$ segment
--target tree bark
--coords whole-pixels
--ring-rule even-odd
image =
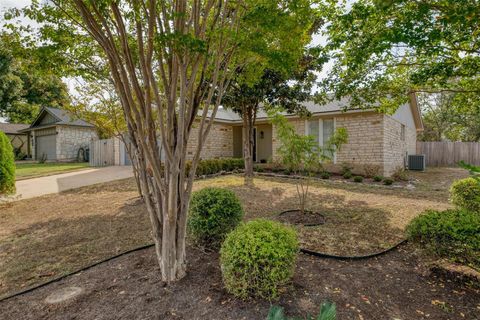
[[[245,185],[249,186],[253,186],[253,179],[254,175],[253,166],[254,166],[253,151],[255,141],[254,130],[257,110],[257,106],[250,105],[246,105],[242,107],[242,114],[243,126],[242,131],[243,149],[244,161],[245,165],[244,180]]]

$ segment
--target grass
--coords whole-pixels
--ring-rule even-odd
[[[0,292],[0,296],[53,278],[124,251],[152,242],[150,234],[150,225],[144,205],[139,201],[134,179],[128,179],[81,188],[58,194],[44,196],[0,205]],[[371,253],[391,245],[404,237],[403,229],[409,221],[427,208],[444,209],[451,207],[443,191],[435,193],[421,189],[413,190],[331,182],[322,180],[314,183],[310,190],[308,208],[323,213],[327,219],[326,224],[314,227],[298,227],[302,246],[331,254],[346,254],[353,255]],[[224,187],[236,193],[244,207],[246,220],[262,217],[275,219],[276,214],[284,210],[297,208],[296,187],[291,179],[255,178],[253,188],[244,187],[242,176],[229,175],[210,179],[196,181],[194,185],[195,191],[208,186]]]
[[[88,162],[84,162],[82,163],[39,163],[17,164],[16,167],[16,179],[19,180],[50,175],[78,170],[88,168]]]

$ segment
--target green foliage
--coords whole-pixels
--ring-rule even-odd
[[[476,179],[470,176],[469,178],[458,180],[453,183],[450,188],[450,199],[452,203],[461,208],[471,211],[475,212],[480,213],[480,180]]]
[[[0,34],[0,116],[6,117],[11,123],[30,123],[34,120],[42,106],[47,106],[61,108],[65,106],[69,103],[69,97],[66,85],[62,82],[61,77],[52,73],[47,69],[43,69],[38,60],[41,49],[36,47],[28,48],[23,46],[23,40],[13,34],[4,32]]]
[[[298,240],[294,230],[277,222],[261,219],[257,219],[241,225],[227,236],[221,248],[221,266],[224,283],[228,291],[238,297],[244,299],[251,297],[258,297],[271,300],[278,298],[280,288],[287,284],[293,275],[299,246]]]
[[[308,315],[305,320],[336,320],[336,307],[334,303],[326,301],[322,303],[319,314],[315,317]],[[301,318],[290,318],[284,315],[284,312],[282,307],[274,305],[270,309],[266,320],[297,320]]]
[[[264,172],[264,168],[260,166],[255,166],[254,169],[256,172]]]
[[[354,176],[353,179],[353,181],[359,183],[363,182],[364,178],[361,176]]]
[[[384,178],[384,177],[379,175],[375,175],[373,178],[374,181],[379,182],[383,180]]]
[[[210,175],[222,172],[222,171],[229,172],[240,169],[243,169],[244,165],[244,160],[240,158],[221,158],[219,159],[210,159],[200,160],[197,166],[196,171],[196,176]],[[189,172],[191,164],[188,161],[187,165],[186,172]]]
[[[468,164],[463,161],[460,161],[459,166],[469,171],[470,175],[474,178],[476,179],[480,179],[480,166],[476,166]]]
[[[392,185],[394,182],[394,180],[390,178],[387,177],[386,176],[383,180],[384,185]]]
[[[340,173],[342,176],[347,173],[352,173],[353,166],[350,164],[345,162],[341,164],[341,169]]]
[[[480,133],[480,126],[478,121],[480,85],[477,74],[480,66],[476,33],[479,27],[480,7],[477,0],[453,1],[440,0],[420,1],[402,0],[392,1],[359,0],[352,3],[348,1],[338,2],[331,2],[336,11],[327,20],[331,23],[324,33],[328,40],[325,51],[332,59],[333,68],[321,85],[325,92],[333,92],[335,98],[350,96],[351,107],[368,108],[376,108],[384,112],[392,113],[401,105],[408,102],[408,94],[413,91],[438,92],[450,90],[457,93],[455,99],[459,100],[456,104],[460,109],[454,113],[459,114],[458,120],[468,119],[461,127],[472,137]]]
[[[8,137],[4,133],[0,131],[0,194],[10,194],[15,192],[15,164],[13,148]]]
[[[421,215],[412,220],[406,229],[409,239],[421,244],[428,250],[441,257],[445,257],[454,261],[473,266],[480,270],[480,215],[470,211],[453,209],[444,211],[428,210]]]
[[[344,179],[348,179],[347,180],[352,178],[353,174],[350,172],[348,171],[346,172],[342,175]]]
[[[241,221],[243,216],[243,210],[240,201],[232,191],[220,188],[212,188],[203,189],[192,194],[189,210],[188,225],[188,231],[194,241],[199,244],[210,247],[218,247],[228,233],[234,229]]]
[[[331,177],[331,173],[327,171],[323,171],[320,173],[320,177],[323,179],[329,179]]]

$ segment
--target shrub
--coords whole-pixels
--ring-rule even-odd
[[[383,181],[384,185],[392,185],[394,182],[394,180],[390,178],[384,178]]]
[[[322,171],[320,174],[320,177],[323,179],[329,179],[331,176],[330,172],[326,171]]]
[[[323,302],[320,308],[320,313],[315,317],[308,315],[306,319],[309,320],[336,320],[336,306],[334,303],[326,301],[327,302]],[[271,306],[266,320],[293,320],[298,318],[290,318],[284,315],[283,308],[278,306]]]
[[[280,288],[288,282],[293,275],[299,244],[294,230],[277,222],[261,219],[257,219],[241,225],[227,236],[221,248],[221,265],[224,284],[229,292],[238,297],[244,299],[248,297],[259,297],[270,300],[278,297]]]
[[[480,269],[480,215],[466,210],[452,209],[441,212],[433,210],[428,210],[421,215],[412,220],[407,227],[407,235],[409,239],[415,242],[420,243],[423,247],[441,257],[445,257],[453,261],[471,265]]]
[[[402,167],[398,167],[394,172],[391,177],[396,181],[408,181],[409,179],[407,171]]]
[[[365,177],[369,178],[374,177],[378,175],[380,171],[380,166],[375,164],[366,164],[362,167],[364,168]]]
[[[384,179],[383,176],[377,175],[376,174],[373,178],[374,181],[379,182],[383,180]]]
[[[352,173],[350,172],[346,172],[343,174],[343,178],[348,179],[352,178]]]
[[[465,179],[458,180],[453,183],[450,189],[450,198],[453,204],[454,204],[461,208],[472,211],[480,213],[480,181],[474,178],[470,177]]]
[[[15,192],[15,164],[13,148],[9,139],[4,133],[0,131],[0,194],[10,194]]]
[[[264,172],[264,168],[260,166],[255,166],[254,169],[256,172]]]
[[[354,178],[353,176],[353,181],[359,183],[363,182],[364,178],[361,176],[355,176]]]
[[[235,228],[240,222],[243,216],[243,210],[240,201],[232,191],[220,188],[205,188],[192,194],[189,211],[188,226],[189,233],[194,241],[200,244],[211,247],[218,247],[221,242],[229,232]]]
[[[341,169],[340,173],[342,176],[346,174],[347,173],[352,173],[353,166],[351,164],[347,163],[342,163],[341,165]]]
[[[215,174],[224,171],[230,172],[239,169],[244,168],[244,160],[239,158],[221,158],[219,159],[212,159],[200,160],[197,167],[196,172],[196,176]],[[188,172],[192,163],[188,162],[186,168]]]

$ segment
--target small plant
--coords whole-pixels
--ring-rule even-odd
[[[240,223],[243,216],[243,210],[240,201],[232,191],[220,188],[206,188],[193,193],[189,209],[188,226],[189,233],[195,242],[210,247],[218,247],[228,233],[232,230]]]
[[[346,129],[342,127],[337,128],[331,137],[321,147],[312,135],[306,135],[297,132],[294,126],[280,113],[276,110],[271,110],[269,114],[276,129],[278,138],[280,142],[278,150],[282,164],[296,176],[301,175],[304,177],[296,180],[297,188],[297,194],[299,201],[301,214],[305,213],[305,209],[308,196],[309,186],[314,173],[319,171],[322,167],[322,162],[331,160],[335,151],[348,141],[348,134]]]
[[[9,139],[4,133],[0,131],[0,194],[11,194],[15,192],[15,164],[13,148]]]
[[[459,166],[469,171],[469,172],[471,176],[472,177],[480,181],[480,166],[476,166],[468,164],[463,161],[460,161]]]
[[[398,167],[394,172],[391,177],[396,181],[408,181],[409,179],[407,171],[402,167]]]
[[[384,179],[383,176],[377,175],[376,174],[373,178],[374,181],[379,182],[383,180]]]
[[[380,166],[375,164],[365,164],[363,167],[365,175],[365,177],[370,178],[374,177],[378,175],[380,171]]]
[[[336,320],[336,307],[334,303],[326,301],[322,303],[319,314],[315,317],[308,315],[305,320]],[[290,318],[285,316],[282,307],[278,306],[271,306],[266,320],[293,320],[296,318]]]
[[[351,179],[353,175],[351,172],[345,172],[342,176],[344,177],[342,178],[349,180],[347,179]]]
[[[458,180],[453,183],[450,188],[450,199],[452,203],[461,208],[471,211],[480,213],[480,181],[470,176],[469,178]]]
[[[451,210],[442,211],[428,210],[411,221],[406,230],[409,239],[422,245],[424,248],[441,257],[447,258],[453,261],[465,264],[469,264],[480,270],[480,215],[466,210],[451,209]]]
[[[226,290],[239,298],[258,297],[270,300],[278,298],[281,287],[288,283],[293,275],[299,246],[298,240],[294,230],[277,222],[262,219],[258,219],[242,224],[229,234],[222,245],[220,256],[222,275]]]
[[[394,182],[394,180],[390,178],[384,178],[383,180],[383,184],[386,185],[392,185]]]
[[[320,177],[323,179],[329,179],[331,177],[331,173],[327,171],[323,171],[320,173]]]
[[[340,173],[342,176],[346,174],[347,173],[352,173],[353,167],[351,164],[345,162],[341,164],[341,169]]]
[[[353,181],[359,183],[363,182],[364,178],[361,176],[354,176],[353,179]]]
[[[264,168],[260,166],[255,166],[254,170],[257,172],[264,172]]]

